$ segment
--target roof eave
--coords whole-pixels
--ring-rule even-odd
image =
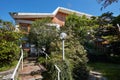
[[[54,15],[50,13],[16,13],[12,12],[14,13],[9,13],[14,19],[17,18],[38,18],[49,17],[53,17]]]
[[[58,12],[62,12],[68,14],[76,13],[78,16],[85,15],[90,18],[90,17],[94,16],[92,15],[80,12],[73,10],[61,7],[58,7],[53,13],[55,16],[57,13]]]

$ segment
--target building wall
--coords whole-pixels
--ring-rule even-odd
[[[65,23],[65,21],[67,14],[66,14],[59,12],[58,12],[53,19],[52,22],[60,25],[61,26],[63,26]]]
[[[60,24],[58,25],[63,26],[65,23],[65,21],[67,14],[60,12],[58,12],[52,19],[51,17],[52,22],[56,24]],[[19,23],[21,31],[22,29],[24,33],[28,33],[29,33],[31,25],[32,24]],[[21,20],[23,20],[34,21],[38,19],[43,19],[41,18],[25,18]],[[27,32],[25,32],[25,31],[26,31]]]
[[[30,26],[32,26],[30,24],[20,23],[19,24],[19,28],[23,33],[28,34],[30,30]]]

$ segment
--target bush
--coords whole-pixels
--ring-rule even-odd
[[[46,62],[46,58],[42,56],[38,58],[38,61],[39,63],[44,65]]]
[[[18,57],[19,52],[20,54],[19,50],[20,51],[18,46],[15,44],[12,43],[14,42],[9,42],[4,41],[0,42],[1,47],[0,45],[0,65],[2,65],[11,64],[12,62],[13,61],[17,59]]]
[[[47,65],[47,68],[48,70],[42,74],[44,75],[42,76],[46,77],[42,80],[49,80],[47,79],[52,80],[57,80],[57,76],[58,72],[56,68],[55,67],[56,64],[60,69],[61,70],[60,75],[60,79],[63,80],[72,80],[71,71],[70,69],[68,60],[64,60],[66,61],[56,59],[55,61],[54,57]]]
[[[83,47],[84,46],[80,45],[79,41],[76,41],[78,40],[74,38],[70,38],[70,37],[66,39],[65,44],[65,59],[63,62],[62,57],[62,42],[59,40],[57,40],[53,42],[51,42],[50,48],[51,54],[51,58],[47,63],[47,69],[49,69],[45,72],[43,74],[45,78],[44,80],[48,80],[49,77],[49,80],[53,80],[57,78],[57,71],[54,65],[55,64],[59,67],[61,71],[60,76],[62,77],[59,79],[64,80],[78,80],[82,79],[83,80],[87,80],[88,78],[88,72],[89,72],[87,68],[87,65],[86,64],[88,60],[87,60],[86,56],[86,52]],[[46,77],[47,75],[47,79]]]
[[[0,65],[5,66],[6,65],[13,64],[11,63],[19,57],[20,49],[18,45],[19,39],[21,35],[18,33],[4,29],[0,29]]]

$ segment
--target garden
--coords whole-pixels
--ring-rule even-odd
[[[109,80],[119,80],[119,76],[120,64],[119,66],[120,60],[120,34],[117,23],[119,23],[118,20],[120,21],[120,16],[114,17],[111,12],[107,12],[98,17],[94,17],[88,18],[84,15],[80,17],[75,14],[72,14],[66,17],[65,25],[60,28],[62,29],[58,30],[57,30],[55,26],[53,26],[47,27],[50,26],[46,23],[51,23],[51,19],[49,18],[42,19],[40,20],[36,20],[31,26],[30,33],[25,37],[28,37],[29,41],[27,41],[31,44],[35,44],[35,46],[37,50],[38,51],[44,47],[45,48],[45,52],[49,57],[46,61],[45,55],[43,55],[39,54],[37,62],[47,67],[45,68],[48,70],[42,73],[43,77],[43,80],[52,80],[57,79],[57,71],[55,65],[61,70],[60,75],[60,79],[63,80],[88,80],[89,76],[89,71],[92,71],[90,70],[101,72],[103,76],[104,76]],[[19,49],[20,42],[20,38],[22,37],[21,33],[14,32],[14,28],[10,27],[11,23],[7,22],[5,23],[4,21],[4,24],[10,24],[6,26],[9,26],[8,28],[1,28],[0,31],[0,71],[4,71],[9,69],[15,66],[17,62],[16,60],[19,59],[20,47]],[[65,59],[63,59],[62,50],[63,50],[62,45],[63,47],[62,41],[60,38],[60,34],[63,32],[67,34],[67,35],[65,39],[64,40],[64,45]]]

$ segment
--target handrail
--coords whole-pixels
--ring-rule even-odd
[[[60,80],[60,73],[61,71],[59,67],[55,64],[54,65],[58,72],[57,76],[58,80]],[[44,51],[43,50],[43,54],[47,55],[46,56],[46,60],[47,60],[47,56],[50,60],[50,56]]]
[[[15,80],[14,77],[15,79],[15,75],[20,65],[20,64],[22,60],[22,70],[23,68],[23,50],[21,48],[21,56],[15,69],[14,70],[14,71],[11,77],[11,80]]]
[[[54,65],[58,72],[58,80],[60,80],[60,73],[61,71],[57,65]]]
[[[50,56],[44,51],[43,50],[43,54],[45,54],[46,58],[47,61],[47,56],[50,60]]]
[[[58,71],[58,72],[62,72],[61,71],[57,65],[55,65],[55,66]]]
[[[117,25],[119,33],[120,31],[120,25],[118,23]]]

